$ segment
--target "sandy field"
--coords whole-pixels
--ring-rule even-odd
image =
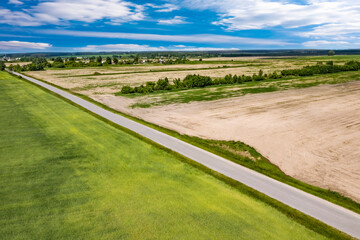
[[[343,84],[331,85],[324,85],[316,87],[267,93],[246,95],[240,97],[223,99],[214,101],[194,102],[186,104],[177,104],[141,109],[137,108],[131,109],[126,106],[132,105],[133,100],[108,94],[90,96],[93,98],[111,107],[181,133],[206,138],[222,140],[238,140],[246,143],[254,147],[274,164],[278,166],[288,175],[313,185],[339,192],[360,202],[360,81]]]

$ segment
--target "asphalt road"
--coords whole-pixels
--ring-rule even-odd
[[[76,96],[45,83],[18,73],[14,72],[12,73],[20,76],[57,94],[96,114],[132,131],[137,133],[159,144],[203,165],[224,175],[236,180],[285,204],[317,219],[327,224],[356,238],[360,239],[360,215],[322,199],[280,182],[211,153],[156,130],[124,117],[106,110]]]

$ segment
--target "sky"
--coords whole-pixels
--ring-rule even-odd
[[[348,0],[199,0],[159,0],[151,1],[129,0],[0,0],[0,53],[25,52],[87,52],[110,51],[157,51],[228,50],[237,49],[241,50],[254,49],[349,49],[360,48],[360,1]]]

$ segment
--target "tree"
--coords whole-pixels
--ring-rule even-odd
[[[139,61],[139,55],[137,54],[134,58],[134,63],[138,63]]]
[[[116,57],[113,58],[113,63],[116,64],[118,64],[118,58]]]
[[[105,64],[112,64],[112,61],[110,57],[107,57],[105,62],[107,63]]]
[[[55,62],[62,63],[63,63],[63,59],[60,57],[56,57],[54,60],[54,64]]]
[[[99,56],[96,58],[96,62],[101,63],[102,63],[102,58],[103,57]]]
[[[334,56],[335,55],[335,51],[331,50],[328,52],[328,56]]]
[[[261,77],[263,76],[263,72],[260,68],[259,72],[258,76],[259,74],[259,77]]]
[[[5,66],[4,62],[0,61],[0,71],[4,71],[5,70]]]

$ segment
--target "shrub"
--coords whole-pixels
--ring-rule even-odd
[[[87,65],[87,66],[92,67],[98,66],[102,66],[102,63],[94,62],[89,62]]]
[[[126,85],[122,87],[121,92],[123,94],[127,94],[134,93],[135,92],[133,88],[127,85]]]
[[[183,79],[183,83],[182,81],[184,87],[188,88],[203,87],[207,86],[212,85],[212,81],[210,77],[206,76],[194,75],[188,75]]]
[[[54,62],[52,66],[52,67],[57,68],[65,68],[65,65],[63,63],[59,62]]]
[[[177,78],[173,80],[174,86],[177,90],[178,89],[183,88],[183,84],[180,78]]]
[[[168,90],[169,88],[169,81],[167,77],[163,78],[165,79],[159,79],[156,83],[155,89],[158,90]]]

